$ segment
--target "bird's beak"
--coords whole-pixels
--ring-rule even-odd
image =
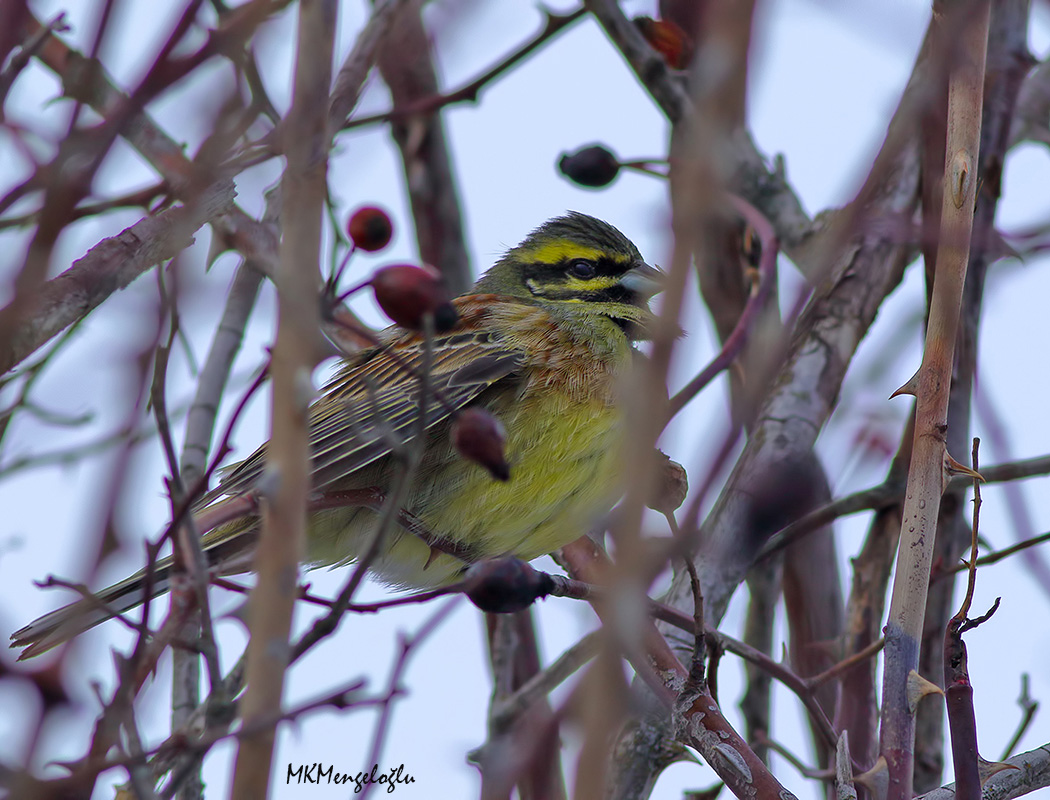
[[[629,290],[647,300],[664,290],[665,276],[662,271],[644,263],[639,263],[626,272],[621,278],[620,283]]]

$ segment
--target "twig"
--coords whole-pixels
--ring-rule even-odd
[[[1005,420],[996,405],[991,388],[983,384],[975,386],[974,401],[979,425],[984,434],[986,450],[1002,458],[1010,457],[1011,448]],[[1033,510],[1029,497],[1020,485],[1010,482],[1005,485],[1002,505],[1008,514],[1010,521],[1008,529],[1017,542],[1031,538],[1036,532]],[[1022,560],[1025,566],[1045,594],[1050,597],[1050,560],[1042,552],[1030,551]]]
[[[852,765],[849,747],[848,731],[844,731],[840,734],[835,755],[835,787],[837,800],[857,800],[858,794],[854,785]]]
[[[737,210],[757,232],[762,242],[761,261],[759,267],[759,280],[732,332],[726,339],[719,354],[695,377],[669,400],[668,417],[673,418],[715,377],[723,370],[729,367],[745,345],[752,326],[760,313],[766,306],[775,284],[777,259],[779,251],[776,235],[770,223],[760,212],[744,199],[730,194],[730,200]]]
[[[1027,549],[1050,541],[1050,531],[1038,536],[1028,539],[1006,548],[988,553],[976,560],[976,566],[982,566],[994,564],[1010,556]],[[969,562],[964,562],[943,570],[943,574],[952,574],[969,568]]]
[[[418,648],[448,617],[460,601],[458,596],[447,601],[433,613],[412,636],[401,635],[399,651],[395,657],[381,709],[374,731],[372,743],[366,765],[378,763],[384,745],[393,707],[393,700],[404,692],[400,687],[402,675],[407,667],[409,658]],[[374,784],[369,782],[361,793],[362,800],[368,795]]]
[[[837,735],[829,719],[816,700],[813,690],[806,679],[799,676],[787,666],[776,661],[766,654],[747,644],[716,630],[708,630],[706,636],[722,649],[735,655],[763,670],[779,681],[797,696],[806,709],[825,743],[834,748]],[[695,630],[695,623],[690,616],[672,607],[653,601],[650,605],[650,612],[655,618],[693,634]]]
[[[158,426],[169,453],[169,469],[172,475],[172,514],[174,518],[179,504],[194,503],[196,496],[187,492],[186,483],[203,490],[208,449],[219,405],[246,322],[258,291],[261,275],[249,266],[243,264],[236,275],[189,412],[180,463],[176,464],[167,426],[158,424],[165,417],[163,384],[154,391]],[[200,642],[199,652],[176,647],[173,654],[171,731],[183,729],[199,704],[200,654],[204,655],[208,671],[210,691],[205,733],[216,724],[216,711],[226,705],[208,594],[209,563],[203,551],[196,524],[190,516],[180,529],[173,553],[172,587],[173,603],[180,601],[179,595],[184,592],[178,579],[181,570],[185,570],[196,602],[196,612],[191,615],[180,633],[183,639]],[[180,800],[195,800],[203,796],[203,783],[198,766],[195,777],[188,764],[180,773],[184,778],[168,787],[179,790]],[[164,374],[158,350],[158,370],[162,380]]]
[[[898,503],[905,497],[906,483],[894,476],[881,484],[843,496],[806,514],[782,529],[772,537],[755,559],[765,559],[807,534],[843,516],[870,510],[880,510]],[[1033,458],[1018,460],[983,468],[981,472],[986,484],[1003,483],[1050,474],[1050,456],[1041,456]],[[971,478],[961,475],[952,477],[948,485],[948,490],[954,490],[971,483]],[[1009,548],[1001,552],[1008,554],[1015,551]]]
[[[483,786],[491,785],[494,771],[504,774],[514,768],[499,754],[511,751],[519,753],[529,752],[527,768],[521,772],[518,791],[521,800],[566,800],[560,745],[557,735],[557,719],[546,690],[540,688],[536,694],[520,697],[520,705],[501,720],[496,719],[497,711],[509,700],[518,696],[523,686],[532,685],[546,672],[542,668],[535,617],[530,607],[510,613],[487,613],[485,617],[488,648],[493,677],[493,689],[489,707],[489,736],[479,752],[493,756],[478,759],[479,766],[491,774],[483,776]],[[536,739],[535,731],[552,731],[550,736],[542,735],[534,748],[528,742]],[[565,656],[554,663],[564,670]],[[479,577],[480,568],[468,580]],[[474,588],[467,592],[473,598]],[[560,676],[563,681],[570,671]]]
[[[391,120],[391,132],[401,157],[406,190],[410,202],[419,254],[422,261],[435,267],[442,275],[452,295],[465,294],[474,281],[463,228],[460,199],[441,115],[432,109]],[[378,53],[378,68],[389,89],[395,107],[410,107],[419,102],[425,103],[437,96],[438,81],[431,55],[430,37],[424,26],[421,5],[414,4],[400,15],[398,26],[388,34],[386,44]]]
[[[402,107],[396,107],[386,112],[350,120],[342,126],[343,130],[381,122],[401,120],[409,117],[428,114],[448,105],[464,102],[476,102],[482,89],[523,60],[555,35],[582,17],[585,9],[578,9],[563,15],[547,12],[543,28],[531,39],[509,55],[463,86],[453,91],[420,99]]]
[[[192,585],[193,605],[200,613],[199,646],[207,664],[210,686],[214,689],[221,685],[221,672],[207,590],[208,584],[208,561],[201,547],[200,538],[192,517],[188,517],[174,536],[173,550],[176,576],[180,568],[185,570]],[[189,496],[177,461],[167,413],[166,390],[166,377],[170,350],[178,329],[178,319],[174,298],[169,295],[167,299],[170,310],[169,318],[170,332],[167,344],[157,348],[153,384],[151,388],[151,401],[164,454],[167,460],[170,475],[169,488],[172,516],[176,515],[180,504],[192,503],[194,498]],[[163,279],[160,283],[163,292]]]
[[[10,90],[18,76],[25,68],[47,38],[54,32],[68,30],[68,25],[65,19],[65,12],[60,12],[47,25],[29,33],[19,46],[18,51],[7,61],[7,65],[0,73],[0,109],[4,106]],[[0,57],[0,65],[7,57],[8,53],[4,52]],[[9,20],[16,15],[12,14],[7,19]]]
[[[1039,702],[1032,699],[1029,694],[1029,673],[1021,673],[1021,690],[1017,701],[1022,711],[1022,716],[1013,735],[1005,747],[999,760],[1006,761],[1017,746],[1030,725],[1039,707]]]
[[[771,797],[785,790],[723,716],[710,692],[701,689],[693,693],[692,702],[676,693],[688,673],[665,640],[652,624],[644,624],[641,632],[647,663],[640,663],[628,653],[628,657],[637,674],[650,688],[665,708],[673,708],[676,719],[683,724],[676,729],[680,741],[699,750],[704,758],[728,785],[742,793],[749,793],[756,786],[771,791]],[[571,575],[591,583],[602,583],[608,576],[611,566],[606,555],[600,551],[589,537],[585,536],[561,549],[561,557],[569,566]],[[604,622],[606,616],[604,605],[599,602],[593,606]],[[692,617],[688,617],[688,632],[696,631]]]
[[[65,328],[83,318],[115,290],[126,286],[143,272],[156,264],[174,257],[193,242],[192,234],[205,223],[229,209],[235,193],[233,181],[223,180],[214,184],[184,206],[167,210],[156,216],[145,218],[116,236],[103,240],[62,274],[38,288],[21,313],[25,322],[15,330],[0,354],[0,374],[8,371]]]
[[[132,191],[110,199],[82,205],[75,207],[68,217],[72,221],[100,214],[116,209],[138,207],[146,208],[157,198],[166,194],[168,190],[166,183],[162,181],[146,188]],[[20,227],[33,223],[39,216],[39,212],[31,212],[15,217],[6,217],[0,220],[0,230],[16,227]]]
[[[694,642],[688,680],[698,685],[706,684],[705,666],[706,658],[706,626],[704,616],[704,610],[702,588],[694,565],[690,559],[685,559],[684,563],[689,576],[694,598],[693,623],[693,632]]]
[[[871,659],[881,651],[885,645],[885,640],[880,638],[863,649],[845,658],[823,672],[806,678],[805,681],[810,687],[815,688],[840,675],[858,664]]]
[[[357,604],[351,603],[346,606],[343,613],[376,613],[388,608],[425,603],[437,598],[457,593],[461,590],[464,584],[456,583],[445,587],[412,594],[404,595],[373,603]],[[300,587],[299,598],[307,603],[329,609],[335,608],[338,601],[316,596],[308,591],[309,583]],[[212,585],[243,595],[250,593],[250,588],[218,576],[211,578]]]
[[[214,714],[216,719],[221,721],[213,725],[210,730],[205,730],[204,738],[224,735],[235,718],[237,702],[234,698],[243,690],[246,654],[242,653],[238,660],[225,676],[220,690],[215,695],[224,698],[225,704],[223,708],[210,696],[192,712],[186,722],[184,730],[192,732],[206,728],[210,716]],[[151,765],[158,778],[171,771],[172,777],[164,793],[166,799],[172,796],[189,773],[196,768],[198,760],[196,751],[192,748],[187,752],[164,750],[162,745],[151,759]],[[186,740],[182,731],[173,731],[170,739]]]
[[[376,54],[383,40],[407,4],[407,0],[382,0],[375,4],[368,21],[357,36],[354,44],[336,75],[329,102],[329,131],[332,136],[346,124],[347,118],[356,106],[364,82],[375,60]]]
[[[973,479],[973,486],[974,493],[972,526],[971,531],[971,545],[968,574],[968,579],[964,598],[955,618],[964,622],[967,618],[971,605],[975,588],[978,556],[978,546],[980,510],[982,503],[979,480]],[[972,466],[975,472],[979,471],[978,455],[980,439],[975,437],[973,441],[972,456]]]
[[[499,731],[505,729],[528,708],[539,699],[545,696],[597,655],[600,643],[600,631],[593,631],[582,638],[551,663],[548,667],[531,678],[516,691],[496,704],[490,712],[490,723],[495,730]]]
[[[129,745],[128,757],[138,762],[128,766],[129,777],[137,800],[159,800],[154,788],[153,782],[149,770],[146,766],[141,739],[135,719],[133,706],[128,706],[125,710],[122,726]]]
[[[758,737],[760,743],[777,753],[786,760],[805,777],[811,779],[829,783],[835,780],[836,772],[830,769],[818,769],[808,766],[797,756],[780,743],[772,739],[766,734],[760,731]]]
[[[974,479],[974,501],[971,534],[971,551],[966,592],[959,610],[948,622],[944,636],[944,685],[954,770],[956,778],[956,793],[960,800],[979,800],[981,793],[975,714],[973,703],[973,689],[968,671],[966,647],[962,637],[963,631],[976,626],[992,615],[1000,601],[981,619],[971,621],[968,616],[972,602],[976,578],[980,511],[981,501],[979,481]],[[978,469],[979,438],[973,438],[972,458],[974,471]]]
[[[238,268],[203,368],[198,379],[196,392],[187,416],[183,446],[181,467],[185,481],[192,486],[205,473],[208,452],[213,433],[220,401],[226,389],[233,363],[243,339],[244,331],[258,295],[262,274],[250,258]],[[268,192],[266,198],[266,210],[261,225],[270,228],[275,244],[279,239],[280,192]]]
[[[783,572],[782,563],[778,560],[754,565],[749,572],[746,582],[748,593],[748,605],[741,638],[745,643],[759,651],[768,654],[773,652],[777,609],[781,601]],[[772,677],[766,671],[746,661],[744,667],[746,689],[739,705],[746,724],[746,735],[758,755],[768,763],[768,754],[762,746],[755,741],[755,731],[772,731]]]
[[[288,161],[282,182],[283,227],[277,288],[280,296],[278,334],[273,356],[273,421],[267,464],[280,478],[264,510],[262,530],[255,560],[258,582],[249,599],[250,640],[247,653],[248,689],[240,707],[245,726],[256,723],[281,704],[285,676],[291,653],[288,641],[296,592],[296,575],[306,533],[306,506],[310,489],[308,399],[304,390],[313,367],[320,316],[316,295],[323,209],[326,196],[328,93],[338,3],[334,0],[300,5],[294,92],[287,125]],[[268,795],[275,730],[269,726],[240,741],[230,796],[238,800],[254,800]]]
[[[31,409],[33,405],[29,398],[31,391],[44,372],[46,367],[51,361],[73,338],[79,328],[79,323],[74,323],[63,332],[46,352],[31,364],[0,378],[0,390],[17,380],[21,380],[16,397],[6,409],[0,411],[0,443],[6,434],[11,421],[20,409],[33,413]],[[6,467],[0,470],[0,476],[6,472]]]

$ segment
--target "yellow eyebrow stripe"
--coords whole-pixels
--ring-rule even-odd
[[[608,255],[604,251],[560,239],[559,241],[545,242],[520,251],[520,257],[524,260],[544,264],[556,264],[564,260],[580,258],[595,261],[602,257]]]
[[[558,285],[561,288],[574,289],[582,291],[598,291],[612,287],[618,284],[621,280],[617,277],[611,276],[598,276],[585,280],[569,276],[567,282]]]

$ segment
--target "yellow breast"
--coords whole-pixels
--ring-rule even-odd
[[[470,543],[488,556],[513,554],[528,560],[550,552],[584,533],[597,516],[607,510],[620,491],[618,471],[622,425],[619,410],[601,400],[581,401],[560,391],[545,391],[523,396],[511,413],[502,415],[507,429],[507,454],[511,469],[511,480],[505,483],[493,481],[485,471],[472,465],[449,487],[446,495],[434,497],[419,514],[432,530],[448,531],[453,538]]]
[[[447,432],[432,430],[422,463],[405,506],[432,532],[442,538],[463,543],[481,558],[511,554],[528,560],[550,552],[586,533],[621,493],[622,411],[617,399],[623,375],[630,367],[633,352],[624,338],[595,352],[585,340],[530,308],[512,310],[511,338],[528,339],[521,348],[532,356],[517,379],[494,387],[478,399],[501,420],[507,432],[506,453],[512,476],[506,483],[493,480],[487,471],[455,452]],[[382,555],[373,564],[373,573],[389,584],[416,587],[440,584],[455,578],[465,565],[451,555],[436,555],[418,538],[402,530],[393,531]],[[311,559],[316,563],[336,563],[361,552],[364,535],[374,527],[375,515],[356,509],[317,516],[311,538]]]

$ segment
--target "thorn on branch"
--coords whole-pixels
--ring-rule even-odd
[[[916,712],[918,704],[924,697],[934,694],[944,695],[943,690],[937,685],[920,675],[917,671],[913,669],[909,673],[907,679],[907,689],[906,691],[909,711],[913,716]]]

